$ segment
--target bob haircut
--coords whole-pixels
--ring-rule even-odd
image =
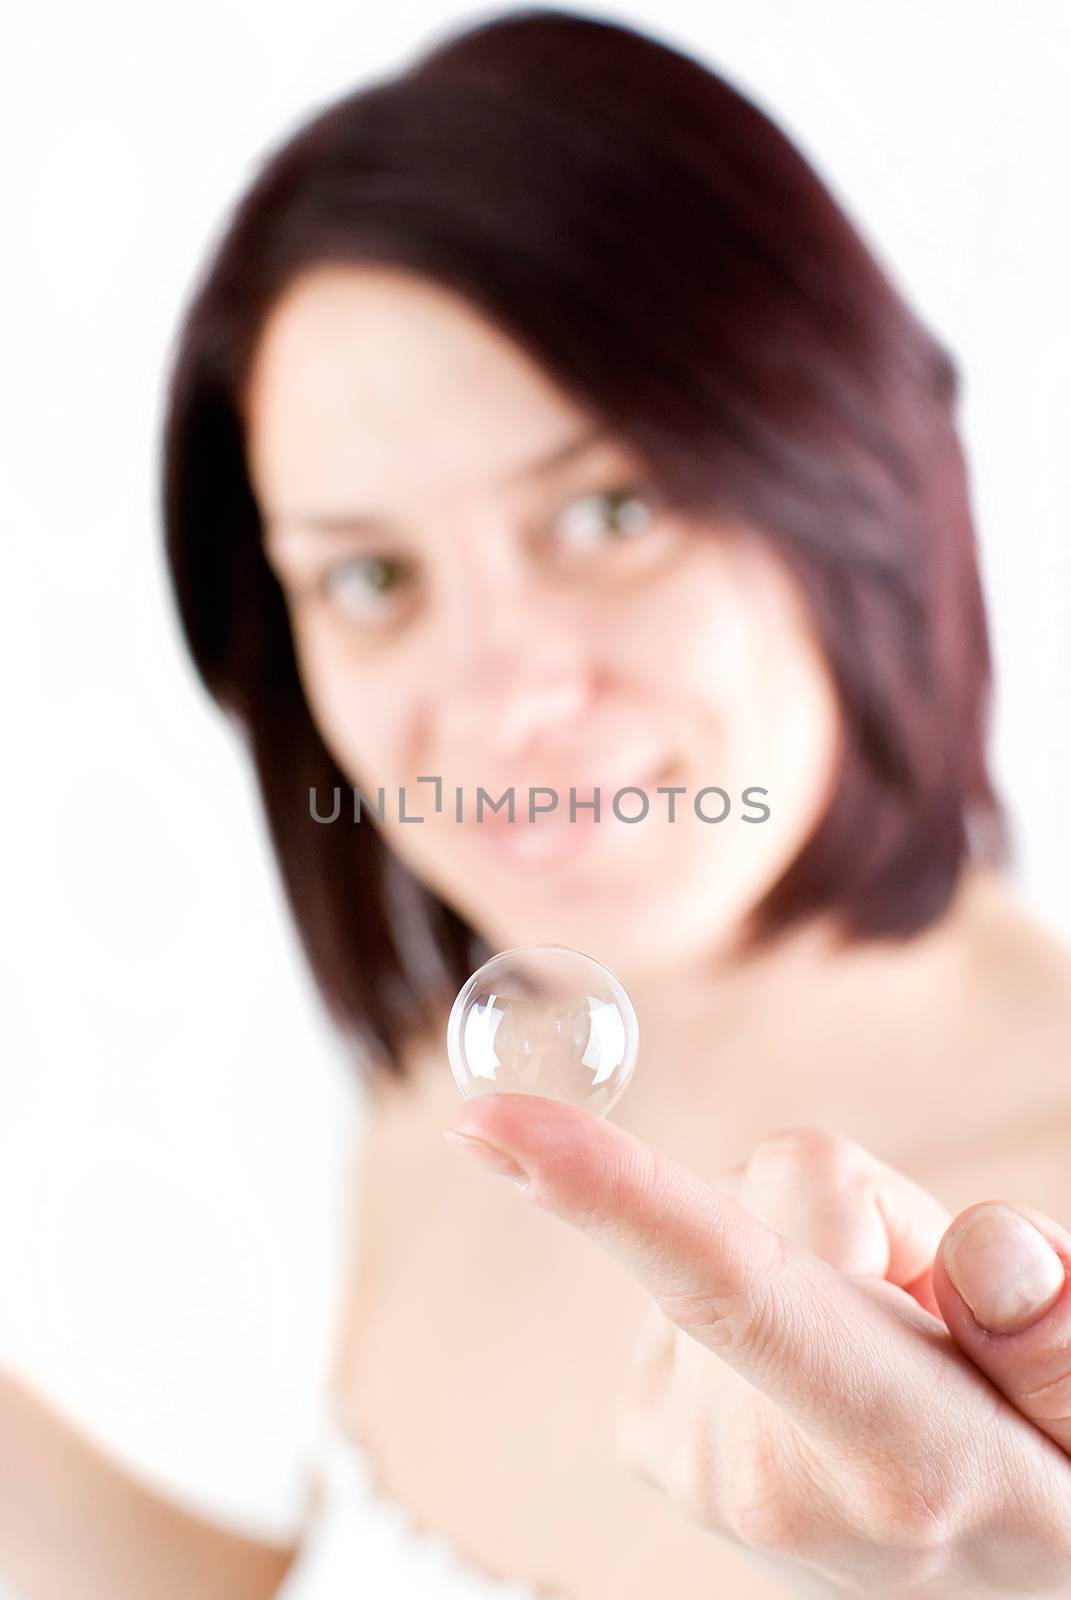
[[[951,359],[907,306],[809,164],[762,112],[701,63],[628,27],[556,9],[527,8],[494,15],[444,39],[401,72],[332,103],[267,158],[229,219],[186,312],[174,356],[163,434],[163,513],[172,582],[187,641],[203,684],[248,740],[287,895],[316,981],[333,1020],[381,1067],[402,1071],[401,1048],[489,953],[479,935],[404,869],[375,827],[327,828],[310,820],[309,789],[349,785],[319,737],[300,688],[284,598],[262,551],[260,522],[245,463],[242,393],[259,332],[274,301],[298,273],[324,263],[373,263],[413,271],[459,292],[643,459],[667,502],[689,512],[742,517],[760,530],[800,583],[837,685],[846,738],[827,813],[742,931],[742,949],[753,949],[814,912],[833,910],[844,938],[904,938],[922,929],[947,907],[967,859],[1006,861],[1007,828],[986,767],[991,657],[963,457],[953,416],[959,380]]]

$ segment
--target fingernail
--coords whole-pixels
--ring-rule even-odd
[[[1063,1288],[1066,1274],[1060,1258],[1039,1231],[1021,1214],[1004,1205],[990,1204],[977,1208],[963,1224],[949,1235],[944,1247],[944,1262],[948,1275],[980,1326],[987,1331],[1003,1333],[1020,1331],[1051,1308]]]
[[[471,1135],[461,1134],[449,1129],[442,1129],[443,1137],[468,1151],[491,1171],[510,1179],[522,1189],[529,1187],[530,1178],[512,1157],[489,1141]]]

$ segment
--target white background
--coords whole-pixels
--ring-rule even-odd
[[[348,1140],[360,1114],[349,1066],[321,1018],[282,905],[244,759],[196,686],[180,645],[162,568],[155,473],[161,378],[176,317],[210,234],[266,147],[325,100],[395,63],[469,11],[445,5],[189,0],[171,7],[112,2],[22,8],[7,29],[0,95],[3,218],[0,459],[2,566],[4,1003],[0,1047],[0,1355],[124,1461],[192,1502],[257,1532],[292,1533],[301,1507],[297,1450],[324,1372],[339,1276]],[[1064,818],[1070,777],[1071,622],[1066,177],[1071,28],[1061,1],[845,0],[666,0],[611,10],[696,49],[779,118],[834,185],[896,276],[959,358],[966,381],[963,414],[999,659],[996,763],[1019,830],[1022,886],[1044,918],[1071,935],[1071,847]]]

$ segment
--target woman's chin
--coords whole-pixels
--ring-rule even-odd
[[[694,964],[732,944],[749,910],[777,875],[781,864],[758,854],[759,840],[752,835],[740,841],[706,831],[618,829],[616,838],[594,826],[584,839],[570,840],[568,824],[541,848],[533,839],[531,857],[520,842],[515,856],[507,847],[433,855],[437,869],[430,886],[496,950],[541,944],[563,945],[586,952],[617,971],[624,981],[626,973],[643,974]]]
[[[649,893],[633,881],[625,894],[593,894],[585,898],[556,897],[549,891],[539,896],[537,903],[514,903],[483,915],[475,911],[464,913],[496,950],[546,944],[562,945],[588,953],[612,969],[623,981],[691,965],[730,943],[740,924],[740,911],[709,896],[683,895],[671,897],[652,889]]]

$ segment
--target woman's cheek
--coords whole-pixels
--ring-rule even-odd
[[[294,626],[294,641],[299,675],[308,707],[323,741],[350,784],[360,786],[374,782],[375,788],[388,781],[390,732],[392,724],[390,695],[376,688],[376,676],[354,660],[351,653],[332,630],[311,620]]]

